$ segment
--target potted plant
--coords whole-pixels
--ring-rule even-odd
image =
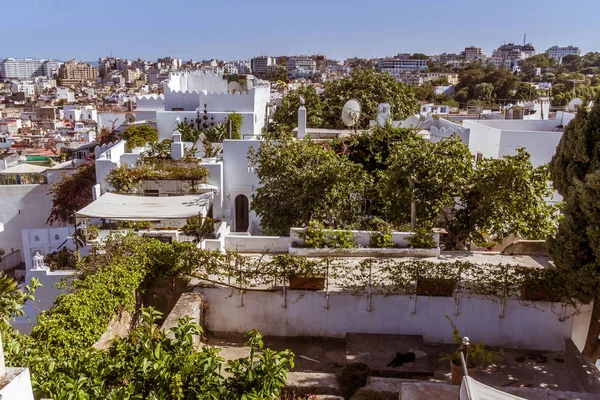
[[[450,362],[451,378],[453,385],[460,385],[463,377],[463,370],[461,364],[461,351],[464,351],[465,359],[468,375],[471,376],[475,373],[478,366],[488,364],[500,358],[499,355],[492,351],[487,350],[483,342],[480,342],[474,345],[469,345],[469,338],[460,336],[458,329],[452,319],[447,315],[445,315],[452,327],[452,332],[454,343],[459,346],[454,353],[444,355],[441,360]]]
[[[313,260],[302,257],[295,257],[283,254],[276,256],[273,260],[276,269],[280,274],[285,276],[288,280],[290,289],[295,290],[324,290],[326,277],[322,267],[322,263],[318,260]]]
[[[86,239],[89,240],[93,240],[97,238],[99,233],[99,229],[98,226],[94,225],[89,225],[87,226]]]
[[[210,163],[216,163],[216,158],[221,149],[221,147],[217,146],[213,146],[212,142],[209,142],[211,141],[205,139],[203,142],[204,153],[204,157],[202,159],[203,162]]]

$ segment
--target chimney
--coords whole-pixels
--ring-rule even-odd
[[[304,101],[301,101],[301,105],[298,110],[298,126],[297,139],[301,139],[305,137],[307,133],[306,131],[307,119],[307,111],[304,105]]]
[[[184,154],[184,148],[183,144],[181,140],[181,133],[177,130],[175,130],[172,135],[172,139],[173,141],[171,145],[171,155],[172,159],[177,160],[179,160],[183,158]]]

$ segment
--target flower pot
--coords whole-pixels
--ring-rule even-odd
[[[460,385],[462,381],[463,375],[462,367],[461,366],[459,361],[459,365],[455,365],[454,361],[450,361],[451,376],[451,380],[453,385]],[[467,371],[469,376],[473,376],[474,375],[476,371],[476,367],[469,367],[471,368],[467,368]]]
[[[217,158],[215,157],[209,157],[207,158],[202,158],[202,162],[205,163],[209,163],[213,164],[217,162]]]
[[[417,282],[416,295],[433,296],[452,297],[457,284],[457,279],[441,279],[419,278]]]
[[[325,286],[325,277],[308,277],[294,276],[289,278],[289,288],[293,290],[324,290]]]

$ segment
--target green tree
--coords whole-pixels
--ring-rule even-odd
[[[323,108],[322,118],[324,127],[334,129],[346,127],[341,120],[341,114],[343,106],[348,99],[355,98],[360,102],[362,109],[361,119],[358,124],[358,128],[365,128],[369,126],[369,121],[375,119],[377,114],[377,108],[380,103],[389,103],[391,107],[392,119],[397,120],[403,120],[418,112],[418,104],[412,90],[408,88],[386,73],[379,73],[371,69],[356,68],[348,77],[326,83],[322,96]]]
[[[313,85],[299,87],[298,89],[289,91],[287,95],[283,98],[282,103],[276,110],[273,116],[273,121],[269,126],[269,132],[277,134],[290,134],[294,128],[298,126],[298,109],[300,106],[300,95],[304,98],[307,111],[307,127],[317,128],[322,126],[322,102],[321,98],[317,93]]]
[[[473,99],[480,100],[487,102],[491,101],[493,96],[494,87],[492,84],[488,83],[480,83],[474,86],[474,88]]]
[[[132,125],[127,128],[122,134],[121,132],[121,138],[127,141],[127,145],[130,150],[136,147],[143,147],[147,144],[151,142],[158,142],[158,131],[155,129],[147,125]]]
[[[349,226],[357,222],[364,211],[364,197],[366,188],[370,180],[362,167],[339,155],[328,144],[313,142],[309,139],[295,140],[285,138],[278,142],[263,142],[258,150],[251,148],[249,155],[250,162],[254,165],[261,185],[253,195],[251,207],[261,217],[261,226],[266,234],[288,235],[291,227],[300,226],[312,220],[327,221],[329,225],[336,227]]]
[[[55,222],[64,222],[73,221],[75,212],[90,204],[93,200],[92,195],[92,188],[96,183],[96,172],[94,163],[86,163],[79,166],[77,171],[74,175],[63,174],[62,178],[51,185],[48,192],[52,197],[52,205],[51,212],[46,222],[51,225]]]
[[[243,122],[243,118],[242,115],[236,112],[231,112],[228,117],[225,124],[228,130],[231,125],[231,135],[230,139],[240,140],[242,138],[241,134],[241,130]]]
[[[533,167],[528,153],[523,149],[517,149],[517,154],[499,159],[485,159],[478,161],[471,176],[469,184],[464,187],[459,196],[458,206],[448,224],[449,235],[447,244],[449,248],[462,248],[467,241],[480,240],[486,235],[501,239],[511,234],[530,239],[542,239],[554,231],[554,208],[546,203],[546,198],[550,197],[552,191],[548,185],[549,175],[547,166]]]
[[[388,162],[388,168],[380,173],[381,179],[379,184],[383,201],[383,213],[389,221],[397,225],[401,225],[410,221],[412,230],[416,229],[417,224],[421,226],[433,226],[434,222],[445,208],[454,206],[454,198],[469,181],[472,172],[471,161],[471,155],[468,149],[456,135],[436,143],[413,134],[391,146]]]
[[[598,217],[600,210],[600,95],[596,100],[594,107],[589,112],[582,108],[578,111],[577,115],[566,128],[559,144],[557,151],[550,164],[551,177],[555,187],[564,198],[563,214],[555,237],[550,240],[550,247],[553,258],[557,267],[570,272],[568,284],[569,292],[574,298],[584,302],[594,301],[590,327],[583,354],[595,361],[600,355],[600,345],[598,338],[600,331],[600,239],[600,221]]]

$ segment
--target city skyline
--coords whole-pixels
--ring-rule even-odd
[[[226,60],[248,59],[261,55],[324,54],[330,58],[342,60],[351,57],[372,58],[419,52],[430,55],[442,53],[457,53],[472,45],[479,47],[488,55],[501,44],[511,42],[522,43],[524,33],[539,53],[556,44],[560,46],[574,45],[581,48],[582,54],[597,50],[598,35],[593,18],[600,9],[600,5],[590,0],[580,1],[578,9],[566,9],[557,1],[546,1],[543,6],[510,0],[500,4],[486,4],[473,0],[462,0],[452,8],[438,0],[429,1],[427,11],[417,3],[382,1],[369,8],[355,0],[320,3],[313,0],[307,0],[300,7],[268,0],[252,8],[239,0],[202,6],[191,0],[181,0],[167,13],[157,0],[121,2],[109,0],[98,7],[93,3],[74,3],[62,0],[26,0],[5,5],[4,11],[21,15],[27,9],[35,10],[27,29],[22,28],[20,20],[4,20],[4,31],[19,30],[20,40],[5,43],[0,58],[22,58],[27,57],[90,61],[109,55],[131,59],[140,58],[150,60],[166,56],[198,60],[215,58]],[[300,12],[303,18],[294,18]]]

